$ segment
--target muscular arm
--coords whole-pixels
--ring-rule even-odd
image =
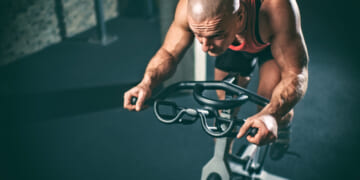
[[[163,44],[152,59],[150,61],[146,69],[142,82],[152,88],[156,86],[163,81],[167,79],[175,72],[177,65],[187,49],[190,45],[193,40],[193,35],[188,26],[186,15],[186,6],[187,0],[180,0],[177,6],[174,20],[169,29],[166,36]]]
[[[152,89],[162,82],[168,78],[175,72],[177,65],[188,47],[191,43],[193,39],[193,35],[190,30],[188,26],[186,13],[187,9],[187,0],[180,0],[176,9],[175,18],[168,31],[163,44],[148,64],[142,80],[138,85],[127,91],[124,95],[124,108],[130,110],[134,110],[139,111],[144,108],[144,104],[145,100],[151,96]],[[130,102],[132,97],[137,97],[138,99],[135,105]]]
[[[281,80],[280,81],[273,91],[269,104],[263,108],[260,112],[253,116],[248,118],[244,125],[241,128],[237,136],[239,138],[245,135],[245,134],[250,127],[254,127],[259,129],[257,134],[253,137],[247,136],[249,142],[261,145],[274,141],[277,137],[277,130],[280,125],[286,125],[288,122],[282,117],[290,111],[306,92],[308,79],[308,72],[307,68],[308,64],[308,55],[301,28],[299,11],[295,0],[264,0],[261,7],[259,21],[260,35],[264,42],[270,42],[273,56],[280,69]]]
[[[275,117],[280,124],[281,117],[291,110],[295,105],[303,96],[306,92],[308,80],[308,56],[306,47],[301,28],[300,16],[298,7],[295,0],[264,0],[262,8],[264,13],[263,15],[267,17],[269,23],[266,25],[270,30],[267,37],[272,46],[272,52],[275,60],[280,67],[281,75],[281,80],[274,90],[270,102],[259,114],[269,114]]]

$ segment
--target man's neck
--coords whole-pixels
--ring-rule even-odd
[[[245,36],[244,33],[242,34],[236,34],[235,37],[234,42],[233,40],[232,45],[237,46],[244,42],[245,41],[245,37],[244,39]]]

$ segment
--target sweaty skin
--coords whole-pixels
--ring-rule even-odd
[[[270,103],[256,114],[248,118],[246,122],[241,128],[238,134],[238,138],[242,137],[250,127],[255,127],[259,129],[257,134],[253,137],[248,136],[247,140],[252,143],[260,145],[266,144],[274,141],[277,137],[277,131],[279,127],[287,126],[293,114],[293,108],[306,92],[308,79],[308,57],[307,50],[303,36],[301,26],[299,9],[295,0],[263,0],[259,14],[259,33],[262,41],[271,44],[271,49],[274,59],[266,62],[260,67],[258,93],[270,99]],[[163,44],[149,63],[147,67],[142,81],[136,86],[128,91],[124,95],[124,109],[139,111],[144,108],[144,101],[151,96],[152,89],[168,78],[175,72],[177,65],[184,53],[191,44],[194,38],[197,38],[202,45],[202,50],[213,56],[217,56],[221,54],[228,48],[230,44],[238,44],[244,42],[244,33],[246,30],[247,11],[241,0],[180,0],[177,6],[174,20],[169,29]],[[130,105],[130,99],[133,96],[138,97],[137,105]],[[240,1],[240,8],[238,5]]]

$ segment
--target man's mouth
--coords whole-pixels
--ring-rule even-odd
[[[215,49],[211,49],[207,52],[216,53],[216,50]]]
[[[209,50],[208,53],[210,56],[218,56],[222,54],[223,52],[220,51],[215,49],[211,49],[213,50]]]
[[[208,51],[208,54],[211,56],[218,56],[219,54],[215,52]]]

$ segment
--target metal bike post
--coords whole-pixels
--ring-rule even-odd
[[[231,142],[233,138],[223,137],[221,138],[216,138],[215,141],[214,155],[212,159],[203,167],[201,180],[207,180],[211,176],[216,176],[212,179],[230,180],[232,176],[232,172],[230,167],[228,163],[228,158]],[[227,109],[221,111],[223,112],[219,115],[224,118],[230,119],[233,114],[233,110],[231,109]],[[234,78],[228,78],[230,79],[226,79],[226,81],[231,82],[233,82],[237,80]],[[226,99],[232,99],[232,95],[227,94],[225,98]]]
[[[202,172],[201,180],[206,180],[211,176],[216,176],[217,178],[221,178],[221,180],[229,180],[232,176],[232,174],[229,166],[227,162],[227,156],[229,151],[231,138],[224,137],[222,138],[216,138],[215,142],[214,155],[212,159],[203,167]]]

